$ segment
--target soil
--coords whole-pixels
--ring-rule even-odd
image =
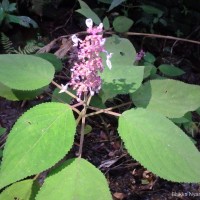
[[[83,152],[83,157],[92,163],[104,173],[108,181],[111,192],[114,200],[196,200],[200,199],[200,184],[184,184],[174,183],[161,179],[144,168],[139,163],[129,156],[123,145],[123,143],[119,137],[116,130],[118,123],[106,115],[101,115],[101,117],[89,118],[87,122],[89,124],[93,127],[92,131],[85,136]],[[161,47],[174,44],[169,42],[166,45],[166,41],[161,42],[158,44],[152,42],[156,40],[149,40],[142,43],[142,39],[135,39],[136,46],[141,46],[145,49],[157,55],[157,64],[164,60],[168,62],[171,61],[175,62],[180,61],[179,63],[188,73],[180,78],[182,80],[189,83],[200,84],[199,66],[197,66],[198,62],[191,59],[192,51],[197,48],[195,45],[188,44],[184,44],[184,48],[187,49],[187,57],[183,52],[183,47],[182,43],[176,45],[173,55],[161,52]],[[19,117],[23,113],[30,108],[40,103],[50,101],[49,95],[43,94],[34,100],[14,102],[0,98],[0,126],[5,127],[7,132],[0,137],[0,147],[3,148],[7,136],[13,125]],[[59,36],[81,31],[81,21],[78,27],[76,22],[72,25],[70,18],[68,25],[64,23],[65,19],[59,20],[45,19],[40,25],[42,34],[50,40]],[[77,134],[75,139],[75,143],[67,158],[72,158],[77,155],[79,144],[79,135]],[[199,131],[195,139],[197,142],[197,146],[200,150],[200,133]],[[70,16],[70,12],[64,16],[68,19]],[[199,116],[194,116],[199,123],[200,121]],[[129,98],[123,96],[119,97],[126,100]],[[57,19],[61,19],[58,16]],[[57,81],[61,81],[58,78]]]

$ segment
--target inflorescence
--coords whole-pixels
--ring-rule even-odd
[[[82,95],[90,93],[91,97],[96,93],[98,93],[101,88],[102,81],[100,76],[98,74],[99,72],[103,72],[104,68],[100,54],[102,52],[106,53],[106,63],[109,69],[113,68],[112,67],[110,59],[112,57],[112,53],[109,53],[105,50],[104,45],[106,40],[103,36],[103,24],[101,23],[97,26],[93,26],[93,22],[92,19],[86,19],[87,32],[88,34],[83,41],[74,34],[71,38],[73,42],[73,46],[78,47],[78,61],[74,63],[74,65],[71,70],[71,78],[70,82],[65,85],[60,85],[63,87],[59,93],[61,93],[67,90],[68,86],[71,86],[73,90],[76,90],[77,96],[81,99]]]

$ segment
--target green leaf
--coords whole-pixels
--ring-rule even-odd
[[[41,58],[34,56],[30,55],[12,54],[2,54],[4,55],[0,55],[0,82],[1,82],[6,86],[13,89],[20,90],[33,90],[38,89],[47,85],[50,83],[54,76],[54,68],[51,63]]]
[[[28,28],[32,27],[29,25],[32,25],[34,29],[35,28],[38,28],[38,26],[36,22],[30,18],[26,16],[17,16],[9,14],[7,14],[6,17],[7,22],[10,23],[15,23],[23,26]]]
[[[184,74],[185,72],[182,70],[172,65],[167,64],[163,64],[159,66],[158,69],[165,75],[174,77],[175,76],[179,76]]]
[[[184,82],[168,79],[164,79],[162,80],[154,80],[146,82],[146,83],[139,88],[136,92],[132,94],[132,98],[134,103],[137,107],[141,107],[145,108],[149,110],[156,111],[170,118],[179,118],[183,116],[187,112],[196,110],[200,105],[200,86],[190,84],[182,83]]]
[[[129,18],[128,18],[125,16],[119,16],[115,18],[113,22],[113,26],[116,32],[121,32],[119,33],[123,32],[126,32],[130,29],[133,24],[133,20]]]
[[[60,89],[56,88],[53,93],[52,98],[52,102],[61,102],[65,103],[70,104],[72,99],[73,99],[71,96],[66,93],[59,93]],[[69,88],[68,87],[68,91],[75,95],[76,91],[75,93],[75,90],[73,90]]]
[[[154,14],[160,17],[163,15],[163,11],[155,7],[148,5],[141,5],[140,7],[142,8],[145,13],[150,14]]]
[[[3,135],[6,130],[6,128],[4,128],[0,127],[0,135],[1,137],[2,133]]]
[[[59,161],[70,149],[73,143],[76,125],[74,117],[71,109],[67,105],[59,103],[44,103],[30,109],[19,118],[10,133],[7,140],[3,154],[3,159],[0,171],[0,188],[7,186],[7,185],[16,181],[32,175],[37,174],[49,168]]]
[[[48,87],[48,86],[40,88],[41,89],[33,90],[26,91],[20,90],[15,90],[10,88],[6,86],[0,82],[0,96],[5,98],[9,100],[15,101],[24,100],[28,100],[33,99],[37,96],[44,92]]]
[[[88,5],[83,1],[82,0],[78,0],[80,4],[81,9],[76,10],[76,12],[80,13],[81,14],[87,18],[91,18],[95,24],[99,25],[101,22],[100,18],[96,15],[96,13],[92,11]]]
[[[155,24],[158,23],[159,19],[160,18],[155,17],[153,20],[154,25]]]
[[[7,0],[2,0],[1,7],[2,5],[2,7],[5,11],[9,11],[9,1]]]
[[[1,159],[3,155],[3,152],[0,148],[0,166],[1,164]]]
[[[50,62],[54,67],[56,72],[57,72],[61,71],[63,66],[62,67],[62,63],[60,59],[55,55],[51,53],[42,53],[38,54],[34,54],[34,56],[37,56],[46,60]]]
[[[144,67],[144,79],[148,77],[156,74],[157,69],[153,64],[146,62],[143,63]]]
[[[123,2],[127,0],[113,0],[110,6],[108,11],[110,11],[114,8],[121,4]]]
[[[0,195],[0,199],[3,200],[24,200],[34,200],[34,198],[36,191],[38,187],[34,184],[34,180],[32,179],[28,179],[23,181],[15,183],[9,187],[4,190]]]
[[[110,25],[108,17],[106,16],[103,20],[103,26],[105,30],[108,30],[110,27]]]
[[[29,17],[25,16],[17,16],[19,19],[19,24],[25,27],[30,28],[31,26],[29,25],[32,25],[33,28],[38,28],[38,24],[33,20]]]
[[[191,112],[186,113],[183,117],[179,118],[171,118],[171,122],[172,121],[177,124],[181,124],[191,122],[192,120],[192,116]]]
[[[98,2],[106,3],[107,4],[111,4],[113,0],[98,0]]]
[[[90,104],[91,106],[103,109],[107,108],[106,107],[102,100],[101,95],[102,95],[100,91],[100,94],[97,95],[97,94],[93,96],[90,102]]]
[[[145,61],[153,64],[154,63],[156,59],[154,55],[148,52],[146,52],[144,58]]]
[[[13,11],[17,10],[16,5],[16,3],[13,3],[9,4],[8,12],[9,10],[9,12],[13,12]]]
[[[104,103],[107,99],[112,98],[118,94],[125,94],[133,92],[137,90],[140,86],[143,79],[144,67],[140,66],[134,66],[133,63],[135,59],[136,55],[136,52],[131,42],[127,39],[121,38],[114,36],[107,38],[105,46],[105,48],[109,53],[113,53],[111,60],[110,58],[112,65],[112,69],[110,70],[107,66],[105,61],[107,57],[103,54],[102,56],[104,61],[104,65],[105,67],[104,71],[101,75],[103,81],[102,90],[102,99]]]
[[[84,134],[87,134],[91,132],[92,131],[92,127],[90,125],[86,125],[84,129]]]
[[[13,23],[20,24],[20,18],[19,20],[18,16],[13,15],[5,13],[7,14],[5,15],[6,17],[5,16],[7,23]]]
[[[200,106],[196,111],[199,116],[200,114]]]
[[[57,174],[53,175],[46,179],[41,189],[36,197],[36,200],[45,200],[43,199],[53,200],[57,199],[62,200],[76,200],[74,199],[81,200],[112,200],[112,198],[108,186],[107,182],[105,178],[101,172],[95,167],[87,161],[81,158],[75,158],[77,159],[67,161],[69,164],[63,169],[59,172]]]
[[[172,122],[161,114],[143,109],[133,109],[123,113],[119,119],[119,126],[118,130],[120,135],[124,142],[125,146],[132,157],[133,157],[138,161],[146,168],[161,177],[167,180],[178,182],[200,182],[200,153],[186,134]]]
[[[4,20],[5,14],[4,10],[0,7],[0,26],[2,22]]]
[[[167,26],[167,24],[168,24],[166,20],[162,19],[159,19],[159,21],[163,26]]]

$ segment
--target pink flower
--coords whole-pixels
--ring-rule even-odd
[[[136,60],[134,61],[139,61],[145,56],[145,52],[141,49],[136,55]]]
[[[102,59],[100,56],[100,52],[105,52],[107,56],[106,57],[106,62],[110,70],[112,66],[110,60],[112,56],[112,53],[108,53],[104,48],[104,45],[106,40],[103,36],[103,24],[101,23],[97,26],[93,26],[93,22],[92,19],[86,19],[87,33],[90,34],[86,36],[84,40],[79,39],[76,35],[72,35],[72,40],[74,44],[73,46],[77,46],[78,48],[78,61],[74,63],[74,65],[72,69],[71,70],[71,79],[69,83],[65,86],[62,85],[63,89],[59,92],[62,92],[66,90],[68,85],[72,87],[73,90],[76,90],[77,94],[77,96],[81,99],[83,93],[90,93],[90,95],[95,95],[93,94],[98,93],[101,88],[101,83],[102,83],[101,79],[99,75],[99,72],[103,72],[104,67],[103,66]]]

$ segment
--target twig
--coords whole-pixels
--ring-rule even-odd
[[[86,115],[86,117],[87,117],[95,115],[102,113],[106,113],[114,116],[118,116],[118,117],[122,115],[119,113],[115,113],[117,112],[110,111],[106,109],[101,109],[94,107],[91,106],[87,107],[93,110],[95,110],[97,111]]]
[[[155,38],[161,38],[165,39],[174,40],[186,42],[192,43],[200,45],[200,41],[198,41],[187,39],[171,36],[168,36],[157,34],[142,33],[138,32],[127,32],[123,34],[128,35],[143,36]],[[64,38],[69,37],[74,34],[68,34],[70,35],[66,35],[60,36],[60,37],[55,40],[58,40]],[[111,31],[106,31],[103,33],[111,35],[116,34],[118,33]],[[82,32],[78,32],[75,34],[80,35],[84,35],[88,33],[85,31],[80,31]]]
[[[192,43],[200,45],[200,41],[191,40],[187,39],[181,38],[170,36],[161,35],[157,34],[150,34],[146,33],[132,32],[126,32],[125,35],[130,35],[143,36],[155,38],[161,38],[165,39],[174,40],[186,42]],[[114,32],[106,32],[104,33],[109,34],[113,35],[111,34],[117,34]]]
[[[95,107],[89,106],[87,107],[90,109],[95,110],[98,112],[94,112],[86,115],[86,117],[92,116],[97,114],[104,113],[105,113],[117,116],[121,116],[121,114],[119,113],[113,112],[109,110],[112,110],[120,107],[124,107],[123,106],[132,104],[132,102],[129,102],[125,103],[112,107],[105,109],[100,109]]]
[[[75,107],[73,108],[83,105],[83,104],[84,103],[80,102],[75,104],[71,107]]]

